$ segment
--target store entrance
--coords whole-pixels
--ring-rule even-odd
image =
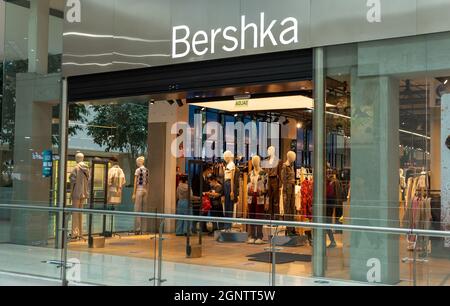
[[[311,276],[312,246],[311,230],[306,228],[277,228],[270,226],[271,220],[287,220],[312,221],[313,169],[313,111],[312,50],[298,51],[200,63],[183,64],[150,71],[142,70],[116,73],[69,78],[70,114],[79,115],[71,117],[72,132],[69,136],[69,151],[72,156],[82,152],[88,161],[97,157],[108,160],[108,170],[116,169],[117,174],[108,173],[107,192],[119,191],[118,203],[113,207],[120,211],[158,212],[182,215],[259,219],[267,221],[267,226],[249,226],[235,222],[200,222],[170,221],[165,224],[164,260],[174,265],[195,263],[209,268],[224,267],[255,273],[271,271],[271,259],[267,249],[273,241],[284,250],[277,260],[280,271],[295,276]],[[153,259],[157,249],[155,244],[148,250],[148,240],[160,228],[153,220],[125,217],[117,217],[110,232],[120,236],[106,237],[104,244],[91,248],[83,241],[72,241],[70,246],[72,250]]]
[[[205,216],[260,219],[267,220],[268,226],[247,226],[239,223],[211,222],[167,222],[166,233],[170,238],[165,253],[174,263],[189,263],[190,259],[208,266],[220,266],[227,255],[230,267],[238,268],[244,264],[252,271],[265,271],[271,262],[266,249],[273,235],[277,236],[277,244],[287,248],[279,258],[287,272],[293,267],[292,274],[299,275],[304,271],[310,271],[312,251],[311,231],[307,229],[277,228],[270,227],[270,220],[289,220],[308,221],[312,219],[313,143],[312,118],[314,106],[312,81],[307,80],[180,93],[184,98],[175,98],[169,95],[165,100],[151,95],[76,102],[77,113],[86,113],[85,118],[70,123],[78,129],[69,139],[70,154],[83,153],[88,164],[100,157],[107,161],[106,194],[120,187],[120,199],[115,209],[121,211],[159,212]],[[151,259],[155,252],[148,252],[146,241],[157,231],[154,222],[132,218],[117,217],[112,225],[108,220],[108,229],[119,236],[109,237],[97,248],[82,241],[73,241],[70,245],[73,250],[130,256],[134,254]],[[233,178],[229,177],[228,167],[234,165]],[[210,207],[205,207],[205,196],[209,199]],[[235,196],[231,200],[231,191],[235,190]],[[123,172],[112,173],[117,168]],[[231,190],[231,180],[236,187]],[[125,180],[117,184],[116,179]]]

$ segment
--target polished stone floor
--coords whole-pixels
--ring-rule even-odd
[[[100,254],[85,252],[70,251],[68,258],[80,263],[74,265],[80,269],[69,268],[69,278],[82,284],[101,285],[149,286],[156,284],[151,280],[155,275],[155,264],[154,260],[125,256],[118,256],[106,254]],[[57,264],[60,259],[60,251],[50,248],[28,247],[5,244],[0,244],[0,270],[8,273],[0,275],[0,284],[21,285],[59,285],[58,282],[42,279],[46,278],[59,279],[60,269]],[[168,262],[163,263],[163,278],[167,280],[162,285],[189,286],[228,286],[232,285],[251,286],[263,286],[270,285],[271,273],[258,272],[231,268],[222,268],[202,265]],[[297,286],[334,286],[357,285],[361,284],[351,282],[327,280],[278,274],[276,278],[277,285],[284,286],[290,285]],[[16,276],[12,273],[27,274],[27,278]]]

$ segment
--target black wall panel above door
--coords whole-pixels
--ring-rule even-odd
[[[121,71],[69,77],[68,82],[68,97],[70,102],[145,95],[195,91],[226,87],[235,87],[248,85],[276,83],[312,79],[313,56],[312,49],[273,53],[199,62]]]

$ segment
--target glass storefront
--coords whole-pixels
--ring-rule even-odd
[[[4,57],[2,65],[0,163],[0,204],[74,208],[95,210],[96,214],[75,212],[67,215],[69,255],[93,271],[98,263],[93,255],[106,256],[118,265],[109,265],[107,275],[130,264],[133,268],[118,283],[143,284],[140,266],[148,268],[155,262],[158,251],[155,238],[161,228],[158,219],[135,217],[125,213],[140,212],[186,216],[208,216],[235,220],[208,222],[164,219],[163,274],[183,273],[177,284],[203,284],[211,273],[218,273],[228,280],[242,273],[262,284],[275,266],[279,284],[302,284],[301,278],[319,277],[357,284],[377,283],[393,285],[447,285],[450,271],[450,245],[447,238],[414,234],[416,230],[448,231],[450,222],[449,162],[450,96],[450,61],[446,58],[450,47],[450,32],[318,47],[323,53],[323,67],[318,65],[318,58],[305,66],[317,75],[323,75],[324,99],[318,94],[321,84],[311,78],[281,79],[280,67],[271,79],[254,67],[254,78],[241,76],[240,71],[229,72],[208,88],[178,88],[178,75],[170,90],[153,91],[152,66],[139,71],[122,62],[112,62],[120,68],[116,75],[108,64],[94,63],[94,58],[106,54],[64,54],[63,33],[68,26],[64,20],[64,1],[50,1],[49,7],[35,1],[5,1]],[[0,209],[1,245],[12,245],[19,254],[22,246],[46,249],[37,256],[41,262],[52,256],[52,247],[61,247],[57,237],[61,216],[54,212],[37,212]],[[67,129],[60,132],[61,106],[64,55],[71,72],[86,66],[92,85],[102,77],[123,80],[122,85],[112,89],[117,93],[135,83],[142,84],[140,91],[130,95],[89,96],[93,88],[85,90],[86,98],[67,101]],[[80,282],[104,284],[95,273],[83,272]],[[299,221],[304,225],[299,227],[273,226],[275,221]],[[64,38],[94,39],[80,32],[65,32]],[[311,225],[318,220],[336,227],[320,230]],[[352,231],[339,225],[367,227],[368,231]],[[411,234],[387,233],[386,229],[407,229]],[[117,41],[129,40],[136,44],[137,38],[122,34]],[[316,122],[321,105],[325,109],[323,122]],[[282,53],[267,54],[268,61],[280,59]],[[177,72],[181,77],[189,74],[181,64]],[[59,169],[64,169],[65,185],[61,186]],[[274,263],[270,253],[276,245],[278,254]],[[245,219],[258,220],[265,224],[246,224]],[[62,136],[67,138],[67,148],[60,146]],[[113,51],[110,56],[117,58],[126,54]],[[167,40],[157,40],[158,47],[167,45]],[[211,61],[219,66],[233,62]],[[130,81],[125,69],[135,73]],[[0,270],[8,270],[6,263],[1,263]],[[68,86],[77,90],[69,77]],[[158,60],[148,54],[143,59]],[[156,243],[148,248],[149,238]],[[248,63],[257,63],[250,55]],[[109,71],[108,75],[94,74]]]

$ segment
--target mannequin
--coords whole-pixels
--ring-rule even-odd
[[[82,209],[85,201],[89,198],[89,188],[90,174],[89,169],[84,162],[84,154],[78,152],[75,157],[77,164],[72,171],[70,175],[71,193],[72,208]],[[73,213],[72,220],[72,238],[75,239],[83,237],[82,218],[82,213]]]
[[[113,164],[112,168],[108,171],[108,204],[117,205],[121,204],[122,200],[122,190],[126,182],[125,176],[123,171],[120,167],[116,158],[112,158],[111,161]]]
[[[261,167],[261,158],[258,156],[252,156],[252,164],[253,168],[249,175],[249,182],[247,187],[248,191],[248,205],[249,219],[264,219],[264,213],[265,199],[267,179],[266,174]],[[263,240],[263,227],[261,226],[250,225],[249,237],[248,244],[264,244]]]
[[[236,167],[233,161],[235,157],[231,151],[225,151],[224,154],[224,160],[226,164],[224,171],[224,183],[225,209],[225,217],[230,218],[233,216],[235,196],[234,192],[235,188],[234,183],[235,169]],[[224,230],[231,230],[232,224],[228,223],[224,225]]]
[[[287,161],[283,164],[281,174],[281,181],[283,188],[284,219],[287,221],[293,221],[296,207],[295,206],[295,183],[296,185],[294,164],[296,159],[296,153],[290,150],[287,154]],[[290,226],[287,230],[286,234],[292,236],[296,236],[296,229]]]
[[[266,168],[265,171],[268,177],[268,214],[270,214],[271,218],[275,219],[279,216],[280,212],[279,200],[280,198],[280,182],[281,168],[279,159],[276,156],[276,151],[275,147],[271,146],[267,151],[269,159],[265,164]]]
[[[135,172],[134,185],[134,189],[132,198],[134,202],[135,206],[135,212],[143,212],[144,205],[147,203],[148,185],[148,169],[144,165],[145,161],[145,157],[139,157],[136,161],[137,168]],[[138,235],[142,233],[142,218],[136,216],[135,223],[135,234]]]

